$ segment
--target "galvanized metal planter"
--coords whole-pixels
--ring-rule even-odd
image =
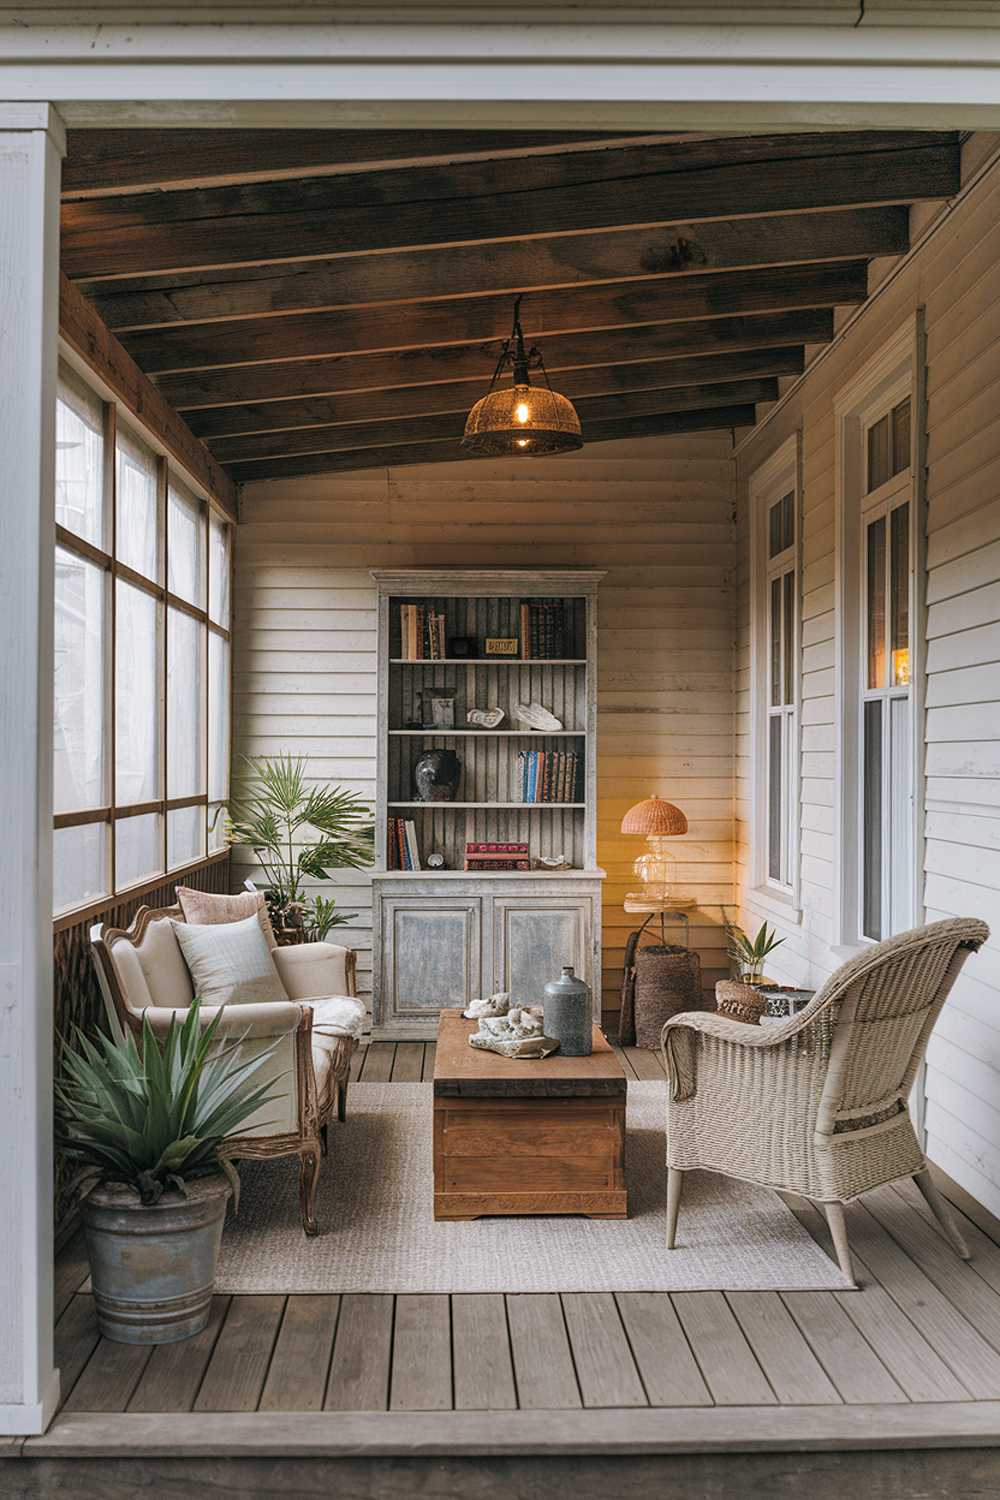
[[[144,1206],[133,1188],[109,1183],[94,1189],[83,1206],[83,1221],[100,1332],[111,1341],[135,1344],[173,1343],[200,1332],[208,1322],[224,1219],[231,1188],[227,1178],[218,1174],[187,1183],[187,1197],[168,1189],[157,1204]]]

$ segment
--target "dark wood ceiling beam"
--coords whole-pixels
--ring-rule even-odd
[[[377,420],[403,419],[454,411],[467,412],[484,393],[487,381],[479,379],[382,390],[348,392],[344,394],[189,411],[188,425],[211,446],[219,438]],[[691,385],[723,385],[753,379],[798,375],[805,366],[802,347],[767,349],[685,359],[640,361],[556,372],[558,389],[572,399],[623,392],[675,388]]]
[[[158,377],[156,384],[164,396],[176,409],[183,411],[361,390],[386,389],[470,379],[487,384],[496,362],[497,346],[494,340],[473,344],[451,345],[386,354],[338,355],[329,358],[194,371]],[[545,363],[550,373],[562,369],[718,354],[829,342],[833,335],[833,310],[823,308],[767,315],[717,318],[694,322],[643,325],[640,337],[630,328],[546,338]]]
[[[468,411],[457,410],[421,417],[399,418],[240,436],[215,440],[211,447],[218,461],[225,464],[319,451],[339,451],[452,438],[461,441]],[[699,385],[677,388],[615,393],[581,399],[575,403],[585,434],[592,423],[656,414],[695,411],[777,400],[778,390],[777,379],[755,379],[711,386]]]
[[[858,134],[763,137],[522,157],[511,160],[332,177],[66,203],[63,212],[62,249],[64,271],[73,278],[105,278],[412,247],[523,238],[627,225],[651,225],[900,202],[949,196],[960,186],[958,137],[901,132],[888,136]]]
[[[234,464],[229,470],[237,483],[261,479],[282,478],[380,468],[470,460],[470,456],[452,439],[412,444],[399,444],[341,452],[315,453],[253,463]],[[589,424],[584,435],[588,445],[603,442],[716,430],[730,430],[754,425],[756,407],[748,405],[714,409],[706,411],[645,416]],[[545,459],[555,477],[559,458]]]
[[[149,190],[166,191],[209,185],[227,185],[321,172],[355,172],[408,162],[447,162],[478,155],[493,157],[629,138],[633,133],[534,131],[250,129],[246,130],[179,128],[163,130],[74,129],[67,132],[67,153],[62,172],[62,193],[66,199],[120,196]]]
[[[225,325],[187,325],[123,335],[121,342],[148,374],[305,358],[503,339],[510,333],[511,297],[500,295],[248,320]],[[522,320],[528,340],[547,339],[551,334],[855,304],[867,296],[867,262],[859,261],[811,265],[603,284],[581,288],[559,288],[534,294],[523,303]]]
[[[88,290],[105,322],[119,334],[139,329],[190,323],[221,323],[229,320],[391,302],[416,301],[714,271],[902,254],[908,247],[908,209],[900,204],[875,208],[674,225],[661,229],[635,229],[374,255],[350,256],[274,267],[232,268],[221,281],[219,271],[191,273],[184,279],[144,277],[135,282],[89,283]]]

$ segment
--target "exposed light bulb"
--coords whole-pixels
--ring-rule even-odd
[[[519,438],[516,440],[518,448],[527,448],[529,445],[529,440],[526,438]]]
[[[517,419],[521,424],[527,424],[530,414],[528,404],[522,401],[517,406],[515,410],[515,415]]]

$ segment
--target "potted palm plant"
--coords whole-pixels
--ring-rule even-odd
[[[229,841],[249,846],[263,869],[268,910],[278,943],[324,940],[333,927],[348,922],[358,913],[339,913],[333,899],[308,892],[307,881],[328,879],[330,870],[341,868],[364,868],[372,863],[374,832],[369,807],[349,792],[329,786],[308,786],[306,780],[307,761],[289,756],[244,758],[243,792],[230,805]]]
[[[237,1061],[240,1040],[217,1038],[222,1011],[201,1027],[198,1002],[196,998],[181,1025],[173,1019],[161,1040],[144,1017],[140,1045],[109,1011],[109,1030],[92,1042],[78,1031],[76,1047],[64,1053],[64,1077],[56,1089],[56,1137],[58,1149],[81,1167],[79,1185],[91,1188],[83,1203],[83,1220],[99,1327],[108,1340],[144,1344],[170,1343],[195,1334],[207,1325],[227,1202],[238,1183],[234,1169],[217,1155],[221,1142],[276,1095],[272,1080],[258,1087],[253,1080],[274,1049],[265,1049],[249,1060]]]
[[[737,972],[738,978],[716,981],[716,997],[718,1010],[731,1018],[752,1024],[758,1024],[767,1007],[766,999],[760,991],[772,982],[765,978],[764,969],[766,958],[784,941],[764,922],[752,940],[740,926],[726,923],[727,953]]]

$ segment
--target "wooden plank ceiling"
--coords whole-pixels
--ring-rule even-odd
[[[907,131],[728,137],[691,135],[600,138],[542,132],[174,131],[72,131],[64,175],[62,268],[131,356],[235,480],[458,459],[465,414],[486,388],[519,292],[526,337],[540,344],[554,385],[577,404],[587,442],[746,426],[778,392],[777,378],[803,369],[804,348],[832,338],[835,310],[865,300],[870,259],[906,251],[910,204],[953,195],[960,184],[957,134]]]

